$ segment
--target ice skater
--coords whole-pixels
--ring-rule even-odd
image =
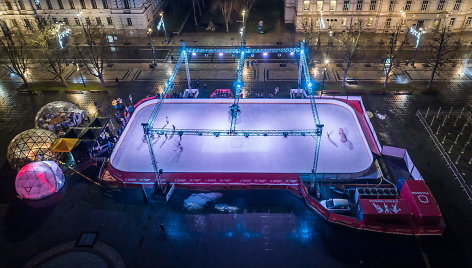
[[[167,115],[166,117],[166,125],[170,124],[169,123],[169,119]]]
[[[174,131],[175,133],[176,129],[175,125],[172,125],[173,129],[173,133]]]

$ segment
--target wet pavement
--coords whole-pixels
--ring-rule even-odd
[[[0,84],[0,128],[2,132],[0,146],[0,267],[18,267],[42,252],[56,245],[77,240],[82,231],[99,231],[98,239],[114,248],[120,253],[128,267],[284,267],[288,266],[345,267],[472,267],[472,250],[470,228],[472,224],[472,206],[466,199],[438,151],[415,116],[416,110],[443,106],[459,108],[472,101],[471,84],[445,83],[440,95],[363,95],[367,110],[387,115],[385,120],[372,119],[382,144],[406,148],[437,199],[446,220],[447,226],[444,236],[418,238],[361,232],[327,223],[311,211],[299,200],[287,192],[270,191],[235,191],[223,192],[222,202],[241,208],[237,213],[221,213],[210,207],[198,212],[183,211],[182,204],[191,192],[181,190],[176,192],[168,204],[160,196],[146,203],[142,192],[136,189],[117,190],[113,189],[101,189],[77,176],[68,179],[64,188],[49,204],[38,203],[34,206],[29,206],[15,197],[13,182],[15,173],[8,168],[5,160],[7,143],[18,133],[33,126],[34,116],[41,106],[53,100],[68,100],[93,111],[93,101],[97,101],[105,113],[111,113],[110,99],[118,96],[126,100],[130,91],[136,101],[151,92],[154,82],[131,82],[120,84],[116,91],[107,93],[86,93],[82,94],[48,93],[27,94],[14,91],[16,84]],[[165,224],[166,236],[160,235],[159,224]],[[231,82],[223,82],[224,86],[229,86]],[[96,171],[90,170],[88,175],[93,175]]]

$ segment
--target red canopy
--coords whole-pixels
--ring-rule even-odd
[[[360,199],[359,204],[361,211],[362,215],[366,220],[371,219],[389,220],[390,219],[394,220],[401,219],[408,219],[411,215],[411,211],[406,200],[400,199]]]
[[[424,224],[437,224],[442,217],[441,212],[434,198],[425,182],[421,180],[407,180],[404,184],[401,193],[401,197],[406,200],[412,209],[413,215],[417,220]]]

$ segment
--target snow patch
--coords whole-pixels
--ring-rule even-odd
[[[222,194],[217,192],[215,193],[211,192],[213,193],[195,193],[191,195],[186,199],[184,201],[184,208],[190,211],[193,210],[198,210],[202,209],[209,203],[214,202],[218,199],[222,197]]]

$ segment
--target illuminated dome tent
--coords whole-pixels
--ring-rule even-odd
[[[57,135],[47,130],[37,128],[35,129],[30,129],[22,132],[13,138],[8,147],[7,152],[7,158],[12,168],[19,169],[31,162],[53,160],[58,156],[50,149],[57,138]]]
[[[36,200],[46,197],[58,191],[64,185],[64,174],[58,165],[52,161],[42,161],[38,162],[32,162],[21,168],[16,177],[15,184],[16,191],[20,198]]]
[[[72,103],[63,101],[55,101],[45,105],[40,109],[36,115],[35,119],[35,123],[36,127],[50,130],[57,133],[59,129],[59,125],[63,124],[68,127],[72,127],[81,125],[85,111],[80,109],[78,106]]]

